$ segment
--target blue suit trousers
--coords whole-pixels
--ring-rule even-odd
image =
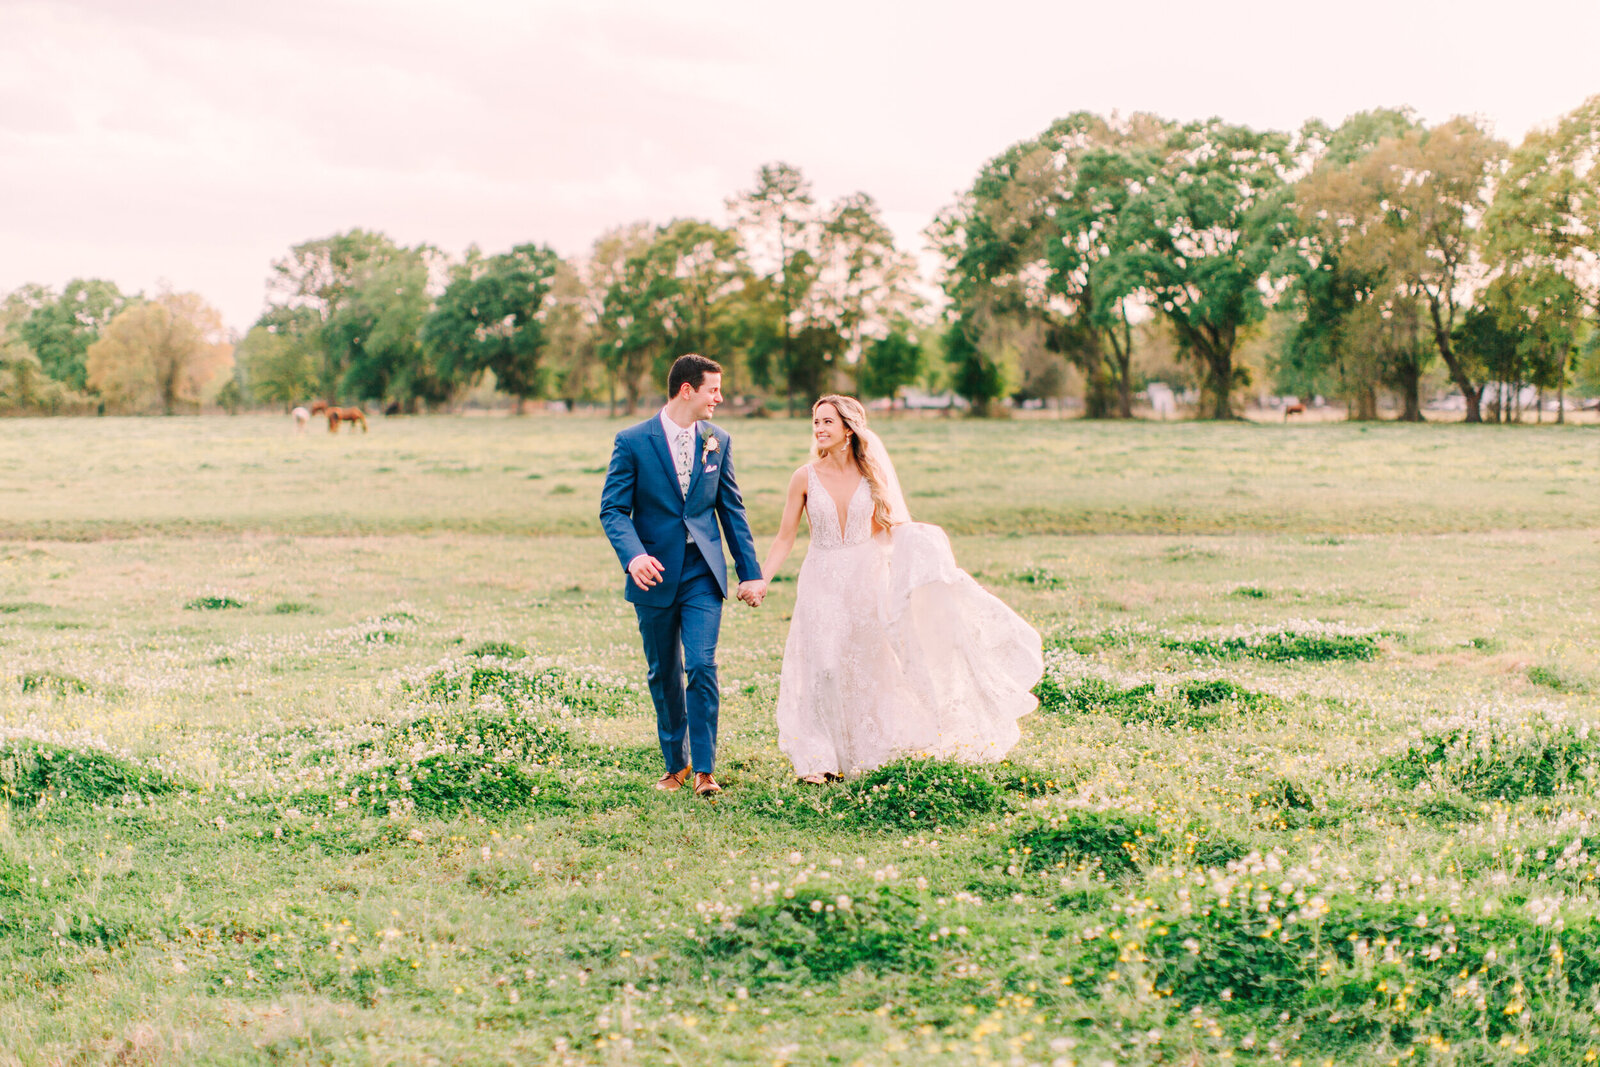
[[[648,685],[657,715],[658,735],[667,771],[672,774],[691,766],[697,772],[711,773],[714,769],[720,697],[715,658],[723,606],[722,589],[697,546],[686,545],[684,567],[673,603],[663,607],[635,603],[648,669]]]

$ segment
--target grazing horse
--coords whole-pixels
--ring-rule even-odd
[[[1306,410],[1304,403],[1297,403],[1288,405],[1284,409],[1284,418],[1286,423],[1289,419],[1289,416],[1296,414],[1305,414]]]
[[[305,406],[295,406],[291,413],[294,422],[295,432],[297,435],[305,433],[307,428],[311,413]]]
[[[327,401],[321,399],[312,402],[309,408],[309,413],[313,416],[326,413],[332,405]]]
[[[368,428],[364,413],[358,408],[353,407],[349,408],[333,407],[326,407],[326,412],[330,433],[338,433],[340,421],[358,424],[362,431],[367,432]]]

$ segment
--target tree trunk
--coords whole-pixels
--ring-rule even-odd
[[[1377,420],[1377,397],[1376,388],[1369,382],[1362,382],[1355,386],[1352,395],[1353,402],[1348,417],[1350,421],[1368,422]]]
[[[1402,408],[1401,421],[1410,422],[1420,422],[1424,421],[1420,405],[1420,368],[1414,363],[1404,363],[1398,368],[1399,382],[1402,399]]]
[[[1565,367],[1563,367],[1561,379],[1558,383],[1558,408],[1556,422],[1557,425],[1563,425],[1565,412],[1564,397],[1564,389]]]
[[[1231,390],[1233,382],[1232,353],[1237,333],[1230,329],[1209,330],[1196,327],[1175,316],[1172,321],[1189,353],[1200,361],[1206,370],[1207,380],[1203,385],[1201,405],[1203,411],[1209,400],[1210,414],[1203,417],[1217,420],[1232,420],[1237,418],[1231,407]]]
[[[1209,376],[1207,390],[1212,394],[1209,398],[1211,411],[1208,417],[1215,420],[1231,420],[1237,417],[1231,407],[1232,366],[1231,359],[1231,350],[1223,351],[1213,347],[1205,357]]]
[[[1116,381],[1118,417],[1125,419],[1132,419],[1133,392],[1131,386],[1131,336],[1126,336],[1120,343],[1113,328],[1110,339]],[[1127,329],[1124,321],[1125,332],[1132,332]]]
[[[1112,382],[1104,366],[1101,362],[1087,378],[1085,393],[1085,417],[1095,419],[1104,419],[1112,416],[1115,393]]]
[[[1474,385],[1454,353],[1450,341],[1449,332],[1445,327],[1437,300],[1429,295],[1430,314],[1433,321],[1436,344],[1453,382],[1462,393],[1466,406],[1465,423],[1482,423],[1480,401],[1482,387]]]

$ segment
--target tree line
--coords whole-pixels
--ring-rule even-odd
[[[888,398],[911,386],[953,390],[982,415],[1005,399],[1044,399],[1080,390],[1088,416],[1130,418],[1155,350],[1199,388],[1202,417],[1231,418],[1253,374],[1266,374],[1276,391],[1339,397],[1354,418],[1376,418],[1381,394],[1397,398],[1400,418],[1420,421],[1427,383],[1449,384],[1469,422],[1516,418],[1523,390],[1600,392],[1600,96],[1511,148],[1470,117],[1427,126],[1406,108],[1361,112],[1335,127],[1313,120],[1292,133],[1231,124],[1075,113],[993,157],[927,231],[944,299],[928,300],[912,257],[897,246],[876,202],[864,192],[819,204],[801,170],[782,162],[761,167],[752,186],[729,198],[723,223],[694,219],[624,225],[602,235],[585,256],[565,258],[534,242],[491,255],[472,247],[461,259],[360,228],[296,245],[272,264],[266,310],[235,345],[222,338],[218,314],[194,294],[123,295],[109,281],[76,280],[60,291],[27,285],[0,302],[0,411],[191,411],[203,402],[291,405],[316,396],[414,411],[447,404],[486,382],[521,406],[540,397],[635,410],[679,354],[699,351],[725,365],[725,393],[796,404],[834,388]],[[1253,370],[1239,355],[1248,345],[1261,354]]]
[[[1513,417],[1512,399],[1527,385],[1563,394],[1576,375],[1592,389],[1599,384],[1595,314],[1600,307],[1600,96],[1510,149],[1476,119],[1456,118],[1429,128],[1405,108],[1363,112],[1334,127],[1313,120],[1294,133],[1259,131],[1217,120],[1180,124],[1142,113],[1123,119],[1078,112],[995,157],[929,231],[946,263],[947,316],[958,335],[947,347],[971,393],[1001,396],[1007,379],[1001,358],[1008,348],[1057,355],[1082,372],[1089,414],[1128,417],[1132,412],[1136,323],[1159,323],[1200,379],[1206,416],[1229,418],[1247,374],[1234,357],[1247,336],[1269,334],[1267,366],[1279,390],[1342,396],[1354,418],[1375,418],[1380,389],[1398,394],[1403,419],[1422,420],[1421,384],[1436,361],[1460,396],[1467,422],[1483,421],[1485,394],[1493,398],[1492,418]]]

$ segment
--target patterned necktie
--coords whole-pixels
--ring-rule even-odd
[[[675,456],[676,470],[681,494],[686,496],[692,472],[691,428],[680,430],[676,438]]]

